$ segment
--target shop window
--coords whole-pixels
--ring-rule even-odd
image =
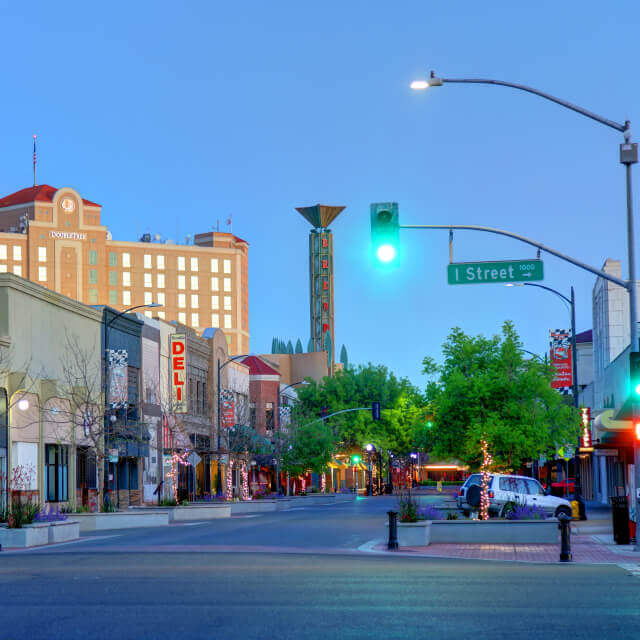
[[[45,447],[45,482],[46,500],[49,502],[59,502],[68,500],[68,447],[65,445],[55,445],[47,444]]]
[[[115,267],[118,263],[117,258],[117,253],[115,252],[109,252],[109,266]]]
[[[97,489],[96,464],[96,458],[87,451],[85,450],[78,449],[76,460],[76,480],[77,488],[83,491],[86,489]],[[87,504],[85,501],[85,497],[83,494],[83,504]]]
[[[90,250],[89,253],[89,264],[92,265],[97,265],[98,261],[98,254],[96,250]]]
[[[138,490],[138,467],[136,459],[124,459],[117,464],[118,481],[118,486],[119,490]]]

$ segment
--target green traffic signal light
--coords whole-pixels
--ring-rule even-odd
[[[351,456],[352,464],[357,465],[360,461],[360,456],[356,454],[355,454]]]
[[[390,263],[397,257],[399,245],[399,216],[397,203],[390,202],[388,203],[371,203],[370,208],[371,231],[372,237],[372,245],[375,256],[381,263]]]
[[[636,400],[640,397],[640,353],[636,352],[630,352],[630,386],[632,394]]]
[[[427,421],[426,423],[426,427],[429,429],[433,427],[433,422],[431,421]]]

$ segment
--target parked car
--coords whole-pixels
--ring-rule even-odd
[[[545,491],[540,483],[533,478],[523,476],[502,474],[490,474],[488,483],[489,511],[491,515],[503,515],[504,508],[508,503],[524,504],[542,508],[547,516],[557,517],[559,513],[564,513],[571,517],[572,513],[571,504],[565,499],[550,495]],[[457,499],[457,507],[467,515],[475,508],[466,501],[468,489],[473,485],[481,486],[482,480],[482,475],[478,473],[470,475],[460,489]]]

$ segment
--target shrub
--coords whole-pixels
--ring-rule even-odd
[[[537,506],[524,505],[516,504],[506,512],[505,518],[512,520],[542,520],[546,519],[546,515],[543,509]]]
[[[169,507],[176,506],[178,505],[177,501],[173,498],[164,498],[160,500],[159,505],[160,506]]]
[[[45,505],[44,509],[40,509],[34,516],[33,521],[42,522],[51,522],[64,521],[68,519],[68,515],[64,511],[59,509],[58,504],[52,507],[49,505]]]
[[[428,505],[429,506],[419,508],[417,511],[417,520],[442,520],[445,518],[443,513],[435,507]]]
[[[399,517],[401,522],[416,522],[418,519],[418,515],[417,502],[409,492],[405,494],[400,494],[398,501]]]
[[[455,512],[449,512],[446,519],[449,520],[458,520],[459,518],[459,514]]]

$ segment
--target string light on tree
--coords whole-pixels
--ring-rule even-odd
[[[230,458],[227,466],[226,489],[226,500],[230,502],[233,498],[232,475],[233,462]]]
[[[241,467],[242,489],[242,500],[249,500],[248,476],[248,472],[247,469],[246,464],[243,460]]]
[[[189,455],[189,451],[182,452],[184,453],[173,452],[171,456],[171,466],[170,471],[167,472],[166,477],[170,479],[172,488],[173,497],[176,502],[178,501],[178,495],[177,491],[178,487],[178,470],[180,465],[187,466],[189,463],[187,459]]]
[[[326,474],[323,472],[321,476],[321,491],[324,493],[326,490]]]
[[[481,440],[482,457],[483,456],[481,467],[481,490],[479,514],[481,520],[485,520],[489,519],[489,499],[488,492],[490,477],[489,472],[492,462],[492,457],[488,450],[488,444],[485,440]]]

